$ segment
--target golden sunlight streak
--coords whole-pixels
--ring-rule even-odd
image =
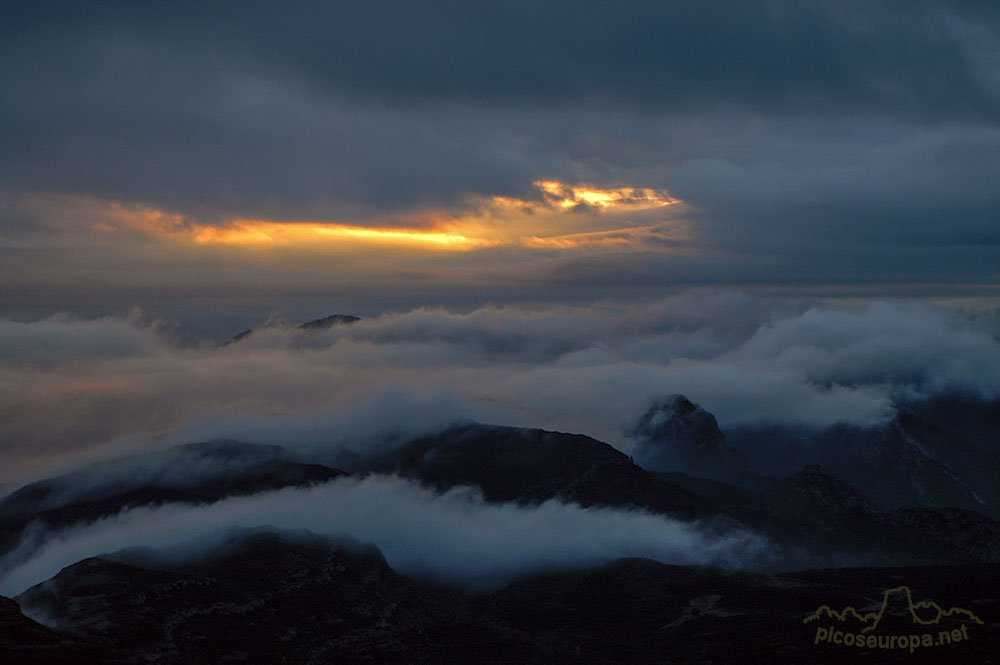
[[[587,185],[570,185],[556,181],[538,181],[534,183],[544,194],[547,203],[567,208],[582,204],[600,208],[616,208],[637,210],[650,209],[681,203],[679,199],[670,196],[663,192],[648,188],[635,188],[627,187],[603,188]]]
[[[486,239],[470,237],[459,233],[419,229],[363,227],[339,224],[282,222],[258,220],[237,220],[224,227],[200,226],[191,229],[193,241],[198,244],[251,245],[287,245],[328,241],[338,241],[419,246],[451,250],[465,250],[491,243]]]
[[[602,187],[590,184],[568,184],[547,179],[534,182],[540,196],[524,198],[499,196],[470,198],[459,210],[420,210],[363,225],[334,221],[295,221],[232,218],[216,225],[140,205],[126,206],[115,203],[107,204],[103,214],[93,216],[90,228],[101,236],[145,235],[188,246],[334,251],[340,249],[356,252],[366,247],[400,248],[406,251],[462,252],[492,247],[562,250],[642,249],[654,242],[659,250],[666,248],[663,239],[674,243],[691,240],[688,223],[678,214],[664,215],[663,208],[683,203],[664,190],[626,187]]]

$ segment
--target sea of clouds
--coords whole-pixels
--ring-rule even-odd
[[[0,454],[5,460],[0,478],[8,487],[88,461],[220,437],[313,450],[381,445],[387,436],[406,437],[439,429],[456,421],[473,420],[585,433],[629,451],[628,432],[638,416],[658,397],[680,392],[716,415],[722,427],[769,422],[822,426],[838,423],[870,425],[886,421],[898,401],[959,391],[990,397],[1000,394],[1000,346],[995,331],[954,309],[915,302],[869,302],[838,306],[792,305],[725,290],[696,289],[647,305],[544,308],[484,307],[465,314],[433,308],[387,314],[324,330],[304,330],[272,319],[245,339],[228,345],[179,343],[170,330],[137,314],[84,320],[65,315],[34,321],[0,320]]]
[[[222,438],[281,445],[287,452],[260,448],[260,454],[327,460],[345,452],[365,453],[466,420],[586,433],[630,452],[628,433],[637,417],[657,398],[681,392],[716,415],[722,427],[768,422],[820,427],[836,423],[872,425],[886,421],[898,402],[960,392],[989,398],[1000,394],[1000,343],[986,316],[973,317],[955,308],[912,302],[860,302],[835,306],[771,301],[732,291],[696,289],[651,304],[545,308],[485,307],[464,314],[435,308],[387,314],[321,330],[305,330],[273,318],[236,343],[182,342],[169,329],[136,313],[87,320],[64,315],[31,322],[0,320],[0,454],[6,490],[33,479],[76,470],[49,498],[58,502],[105,486],[178,475],[172,445]],[[759,569],[795,558],[762,537],[730,524],[686,523],[642,511],[582,506],[553,500],[537,505],[487,504],[474,488],[456,488],[442,494],[393,476],[344,477],[315,487],[274,491],[199,506],[175,504],[129,509],[96,522],[53,531],[34,524],[0,562],[2,594],[15,594],[83,558],[131,547],[177,548],[180,543],[212,543],[231,527],[299,529],[375,543],[394,567],[409,573],[475,585],[498,583],[524,572],[595,563],[622,556],[644,556],[670,563],[695,563]],[[222,472],[212,468],[181,468],[181,475]]]

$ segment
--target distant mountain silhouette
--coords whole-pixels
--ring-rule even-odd
[[[556,497],[588,506],[637,507],[683,519],[713,519],[748,527],[804,555],[814,565],[858,565],[929,564],[1000,561],[1000,523],[981,515],[957,509],[913,509],[886,511],[825,468],[810,464],[786,479],[771,479],[754,476],[747,480],[757,486],[755,492],[714,480],[677,473],[649,472],[635,465],[628,457],[610,446],[586,436],[519,428],[469,424],[448,429],[436,435],[418,437],[372,459],[355,461],[355,472],[398,473],[442,491],[461,484],[479,487],[488,501],[534,503]]]
[[[811,464],[786,479],[755,479],[757,489],[749,490],[715,480],[644,470],[615,448],[586,436],[533,429],[468,424],[409,440],[371,458],[355,458],[351,468],[356,474],[395,473],[442,491],[461,485],[478,487],[487,501],[532,504],[556,498],[586,506],[640,508],[684,520],[699,519],[758,532],[785,547],[788,565],[866,565],[1000,562],[1000,523],[974,512],[951,508],[912,508],[887,511],[824,468]],[[292,461],[282,448],[221,440],[177,447],[160,453],[106,462],[70,474],[29,484],[0,501],[0,554],[13,548],[31,522],[54,530],[90,522],[130,508],[168,503],[207,504],[232,496],[327,482],[346,474],[329,466]]]
[[[327,329],[335,325],[344,325],[354,323],[361,320],[360,317],[349,315],[334,314],[326,317],[306,322],[298,326],[300,330]]]
[[[749,483],[754,476],[751,465],[743,454],[728,444],[713,415],[681,395],[672,395],[657,402],[644,413],[634,427],[631,433],[636,442],[635,458],[642,467],[656,471],[676,471],[695,476],[741,484]]]
[[[334,314],[325,317],[309,321],[295,326],[295,329],[306,331],[328,329],[336,325],[346,325],[354,323],[361,320],[359,316],[339,314]],[[239,333],[220,345],[224,347],[241,341],[251,336],[256,329],[250,328]]]
[[[901,589],[905,584],[940,603],[938,616],[961,619],[951,608],[966,608],[978,618],[996,615],[1000,552],[1000,524],[981,514],[957,508],[919,507],[887,509],[827,468],[810,463],[784,478],[748,477],[745,487],[683,473],[648,471],[611,446],[584,435],[469,423],[395,443],[372,457],[356,459],[351,473],[396,473],[441,491],[464,484],[480,488],[486,501],[533,504],[556,498],[586,506],[634,508],[725,527],[740,526],[766,535],[788,553],[787,567],[873,565],[772,575],[730,572],[709,568],[671,566],[630,558],[594,568],[526,576],[497,591],[476,592],[409,578],[393,570],[375,548],[306,534],[238,532],[219,550],[181,564],[136,550],[80,561],[15,599],[27,614],[0,598],[0,662],[11,653],[16,662],[153,663],[275,662],[578,663],[760,662],[841,663],[843,650],[822,649],[801,619],[825,605],[828,613],[857,606],[857,631],[872,623],[882,601],[881,622],[909,621]],[[209,503],[229,496],[325,482],[345,475],[333,467],[294,461],[283,448],[217,440],[105,463],[26,486],[0,501],[0,534],[9,548],[33,520],[54,528],[92,521],[130,507],[168,502]],[[984,630],[944,652],[926,651],[927,662],[998,662],[1000,635]],[[672,419],[713,453],[720,450],[714,419],[675,399],[673,415],[657,423],[659,409],[649,419],[653,428]],[[914,615],[927,623],[934,619],[935,606],[911,602]],[[899,662],[893,652],[866,653],[866,663]]]
[[[414,582],[394,572],[375,548],[343,547],[320,539],[288,541],[274,534],[239,536],[211,556],[187,565],[132,563],[99,558],[87,559],[60,572],[49,585],[36,586],[20,596],[19,602],[78,635],[83,635],[136,663],[150,657],[157,663],[280,662],[340,662],[337,658],[348,654],[354,662],[408,663],[414,650],[426,649],[432,637],[421,633],[434,625],[425,618],[451,622],[452,611],[432,586],[418,588]]]
[[[750,491],[720,482],[674,473],[656,474],[673,484],[686,488],[747,526],[787,546],[806,548],[817,565],[824,560],[830,565],[934,564],[968,562],[1000,562],[1000,522],[974,512],[952,508],[921,508],[882,510],[873,500],[841,480],[829,470],[815,465],[807,465],[796,474],[784,479],[760,479],[758,491]]]
[[[871,427],[840,425],[815,429],[799,426],[770,424],[729,428],[726,433],[727,441],[747,456],[760,473],[782,477],[807,464],[818,464],[829,469],[874,500],[883,508],[962,508],[1000,519],[1000,453],[1000,399],[986,399],[969,396],[951,396],[901,404],[895,416],[887,424]]]
[[[439,490],[461,485],[478,486],[488,501],[532,503],[558,498],[583,505],[632,506],[682,518],[708,517],[722,512],[690,491],[672,484],[637,466],[625,455],[609,445],[586,436],[522,428],[469,424],[450,428],[436,435],[420,437],[362,464],[361,471],[395,473],[418,480]]]
[[[291,486],[300,486],[325,482],[344,475],[343,471],[315,464],[305,464],[288,460],[283,448],[244,443],[228,440],[216,440],[203,443],[178,446],[162,452],[104,462],[64,475],[31,483],[0,500],[0,554],[12,547],[28,524],[35,522],[50,528],[62,528],[116,514],[126,508],[167,503],[201,504],[214,502],[235,495],[244,495]]]

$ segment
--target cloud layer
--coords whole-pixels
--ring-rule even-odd
[[[377,545],[391,566],[403,572],[485,587],[531,571],[590,565],[622,557],[644,556],[668,563],[758,568],[775,562],[779,551],[763,537],[737,529],[723,531],[695,523],[685,523],[640,511],[582,507],[552,499],[536,507],[485,503],[476,491],[459,487],[440,495],[397,477],[371,476],[361,480],[342,479],[309,489],[280,491],[243,498],[234,498],[206,507],[169,506],[131,510],[82,528],[26,538],[23,551],[15,551],[0,561],[0,595],[12,596],[56,574],[60,569],[87,557],[131,547],[171,547],[185,542],[178,555],[189,556],[212,549],[230,527],[272,527],[348,537]]]
[[[722,427],[753,422],[787,422],[818,426],[841,422],[871,425],[891,416],[893,402],[957,391],[991,397],[1000,394],[1000,344],[987,316],[970,319],[957,310],[910,303],[879,302],[835,306],[769,301],[730,291],[693,290],[651,305],[544,308],[487,307],[464,314],[428,308],[381,316],[323,330],[300,330],[275,320],[229,346],[180,344],[140,316],[83,320],[62,317],[32,322],[0,321],[0,348],[12,350],[0,360],[0,453],[6,458],[4,482],[36,476],[72,462],[220,437],[283,445],[322,455],[347,448],[362,451],[391,437],[415,436],[466,419],[585,433],[630,450],[625,433],[655,398],[681,392],[717,415]]]

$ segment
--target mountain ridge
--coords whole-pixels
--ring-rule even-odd
[[[785,661],[837,664],[852,652],[816,645],[815,628],[802,622],[819,606],[859,606],[885,598],[885,581],[900,580],[946,606],[975,607],[978,615],[995,614],[999,601],[988,592],[1000,584],[1000,564],[820,570],[770,575],[729,571],[711,567],[666,565],[646,559],[622,559],[576,570],[525,575],[494,591],[468,592],[407,578],[388,567],[377,549],[272,533],[253,533],[238,537],[220,553],[197,561],[147,566],[102,558],[85,559],[20,595],[16,602],[60,627],[56,630],[27,624],[50,642],[36,643],[39,649],[86,643],[98,657],[86,662],[111,663],[110,654],[126,662],[205,663],[236,659],[294,663],[334,662],[521,663],[611,663],[730,662],[734,652],[749,662]],[[925,651],[934,662],[996,663],[1000,640],[998,633],[973,624],[970,641]],[[868,652],[864,660],[877,664],[907,662],[896,650]]]
[[[361,317],[343,314],[332,314],[327,316],[295,325],[293,329],[301,331],[311,331],[328,329],[336,325],[348,325],[360,321]],[[220,345],[222,347],[229,346],[251,337],[257,328],[248,328],[235,335]]]

